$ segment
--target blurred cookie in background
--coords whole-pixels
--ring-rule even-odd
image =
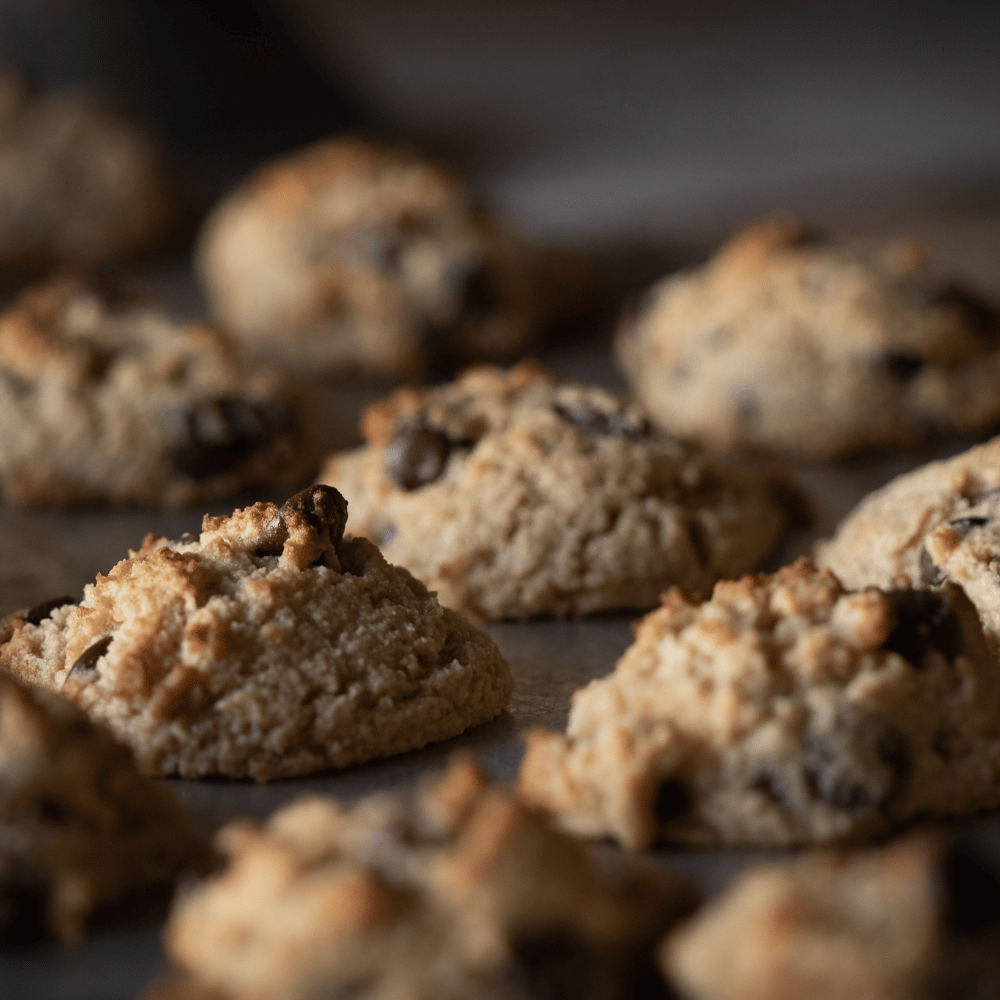
[[[106,502],[177,508],[258,486],[287,491],[305,482],[316,466],[302,400],[281,375],[244,361],[220,332],[204,324],[179,323],[157,308],[114,300],[73,279],[56,279],[28,290],[0,316],[0,487],[8,502],[24,506],[63,507]]]
[[[534,345],[548,326],[586,312],[587,297],[593,295],[585,267],[572,256],[545,251],[526,242],[476,205],[468,190],[451,174],[408,150],[357,137],[329,139],[265,164],[223,199],[210,214],[199,237],[196,264],[213,312],[250,350],[304,373],[421,378],[444,366],[475,360],[514,359]]]
[[[911,444],[936,433],[987,431],[1000,417],[1000,397],[995,388],[1000,372],[1000,316],[995,307],[956,285],[943,285],[928,274],[922,249],[903,241],[877,252],[814,236],[796,222],[776,221],[755,226],[736,236],[703,267],[674,275],[653,286],[641,307],[621,322],[617,339],[618,359],[639,401],[663,430],[725,448],[757,448],[809,459],[833,459],[861,450]]]
[[[68,701],[55,694],[23,686],[8,675],[0,673],[0,945],[18,944],[46,932],[70,941],[80,937],[89,918],[101,908],[169,884],[182,869],[202,866],[209,852],[196,841],[182,806],[168,789],[140,774],[129,751]]]
[[[176,234],[186,218],[180,192],[155,142],[108,104],[85,92],[66,89],[34,94],[19,74],[0,70],[0,283],[8,283],[16,276],[53,265],[92,268],[154,249]]]

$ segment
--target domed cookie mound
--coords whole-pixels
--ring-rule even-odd
[[[165,787],[140,775],[128,750],[64,699],[44,691],[27,688],[0,673],[0,942],[24,941],[43,929],[69,940],[81,936],[86,918],[96,909],[169,882],[182,868],[201,866],[207,853],[195,839],[182,807]]]
[[[653,287],[642,309],[622,324],[618,341],[619,360],[639,401],[664,430],[726,448],[757,447],[809,458],[831,458],[867,448],[894,446],[916,441],[933,432],[986,430],[1000,418],[1000,396],[994,388],[1000,373],[1000,321],[997,310],[957,287],[933,285],[917,267],[913,247],[876,255],[842,244],[809,239],[797,224],[773,223],[753,227],[732,240],[703,268],[670,277]]]
[[[150,534],[141,548],[85,588],[83,601],[16,617],[13,635],[0,649],[0,666],[32,683],[60,691],[130,744],[145,772],[196,777],[215,774],[269,780],[358,763],[447,739],[500,713],[514,688],[508,667],[491,639],[445,608],[407,571],[389,565],[370,541],[343,537],[347,504],[334,489],[313,486],[279,507],[261,502],[226,517],[204,517],[202,533],[172,542]]]
[[[264,165],[222,201],[208,217],[199,240],[197,267],[215,314],[256,352],[305,373],[359,371],[366,374],[416,378],[441,360],[460,361],[516,358],[534,339],[566,280],[561,263],[520,241],[475,207],[469,194],[453,176],[407,151],[355,137],[326,140]]]
[[[0,72],[0,269],[46,266],[93,267],[155,247],[174,230],[178,204],[177,192],[152,141],[112,109],[85,95],[66,91],[34,96],[16,75]]]
[[[717,583],[711,600],[698,605],[674,590],[637,627],[635,640],[609,676],[594,681],[574,694],[566,735],[533,730],[521,771],[521,789],[529,800],[555,813],[566,828],[587,836],[611,835],[630,848],[645,847],[657,840],[773,846],[870,839],[920,815],[956,816],[1000,805],[1000,666],[992,655],[973,607],[958,588],[948,584],[940,593],[906,589],[846,591],[832,574],[802,560],[776,573]]]
[[[1000,552],[1000,437],[951,458],[931,463],[900,476],[864,499],[838,528],[833,538],[817,545],[817,561],[830,568],[849,586],[888,586],[897,581],[915,586],[934,587],[948,579],[960,585],[974,604],[990,636],[1000,644],[1000,588],[997,581]]]
[[[792,864],[755,867],[666,941],[660,955],[663,970],[680,995],[691,1000],[875,1000],[931,1000],[935,997],[974,998],[996,995],[1000,982],[997,947],[1000,942],[1000,883],[976,852],[927,839],[913,839],[876,851],[807,856]]]
[[[640,412],[612,394],[595,387],[560,385],[539,368],[523,363],[508,372],[484,367],[468,370],[456,382],[429,390],[403,389],[366,411],[362,428],[368,447],[331,457],[320,474],[351,498],[353,518],[362,532],[380,542],[387,557],[411,570],[440,595],[441,602],[481,618],[524,617],[537,614],[578,615],[612,608],[649,608],[670,583],[696,589],[755,567],[775,546],[785,517],[765,482],[652,430]]]
[[[154,308],[114,304],[72,280],[57,280],[32,288],[0,316],[0,488],[8,500],[23,505],[62,507],[103,501],[178,507],[265,485],[289,491],[303,484],[315,467],[315,453],[307,438],[302,400],[280,375],[243,362],[219,333],[203,324],[181,324]]]
[[[627,998],[651,972],[651,944],[692,902],[690,891],[677,879],[624,867],[609,877],[598,869],[582,847],[559,834],[509,794],[490,786],[474,764],[459,762],[405,805],[398,796],[371,796],[350,809],[323,798],[305,798],[278,811],[263,827],[240,820],[225,827],[217,839],[230,861],[225,871],[178,900],[166,929],[166,949],[182,973],[156,996],[194,999],[216,991],[228,1000],[301,999],[350,995],[361,1000],[527,1000],[531,997]]]

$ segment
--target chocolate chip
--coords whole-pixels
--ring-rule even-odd
[[[280,556],[289,535],[286,519],[292,513],[299,515],[322,537],[326,537],[335,548],[342,541],[347,521],[347,501],[335,488],[321,484],[304,489],[287,500],[266,525],[254,549],[256,556]]]
[[[978,336],[988,341],[994,341],[1000,334],[1000,312],[988,302],[966,289],[956,284],[948,284],[937,290],[930,298],[930,304],[956,312],[960,317],[962,322],[971,328]]]
[[[419,420],[404,424],[397,430],[384,453],[384,466],[387,473],[404,490],[411,491],[437,480],[444,472],[453,444],[449,436]]]
[[[64,596],[51,599],[40,603],[30,609],[25,615],[25,622],[32,625],[38,625],[42,621],[50,617],[52,612],[58,608],[68,605],[74,605],[78,603],[76,598],[69,596]]]
[[[502,304],[502,298],[494,276],[485,265],[479,265],[467,271],[461,276],[457,294],[458,309],[460,320],[473,321],[483,320],[499,310]]]
[[[903,736],[894,726],[880,726],[875,720],[844,712],[836,720],[832,729],[821,732],[807,731],[803,751],[803,771],[807,786],[814,797],[839,809],[858,814],[874,812],[883,808],[905,783],[912,769],[911,752]]]
[[[170,452],[171,462],[178,471],[195,479],[208,479],[237,467],[255,454],[267,448],[283,435],[294,430],[296,423],[292,410],[280,401],[253,402],[239,398],[224,398],[195,404],[181,414],[181,436]]]
[[[68,675],[70,677],[96,670],[98,661],[106,654],[114,636],[108,635],[96,641],[79,656],[71,668]]]
[[[568,422],[587,432],[605,435],[619,435],[631,438],[637,438],[649,435],[651,428],[647,418],[623,411],[609,413],[590,400],[581,398],[553,404],[555,411]]]
[[[687,530],[691,545],[697,556],[699,563],[703,568],[711,565],[712,547],[709,532],[703,523],[696,517],[692,516],[687,525]]]
[[[924,359],[919,355],[908,352],[890,352],[880,357],[878,361],[879,366],[895,379],[901,382],[907,382],[914,378],[924,365]]]
[[[513,995],[529,997],[535,1000],[562,1000],[566,998],[585,998],[592,995],[595,976],[598,972],[595,954],[583,939],[570,930],[553,930],[543,933],[523,933],[515,937],[511,945],[516,964],[511,973]]]
[[[922,586],[937,586],[944,582],[946,575],[933,561],[926,548],[922,548],[919,557],[919,580]]]
[[[969,516],[955,519],[947,522],[948,526],[963,532],[967,532],[975,528],[984,526],[989,523],[989,518],[982,516]]]
[[[668,821],[686,812],[693,805],[693,798],[689,789],[684,783],[675,778],[668,778],[658,786],[652,804],[653,815],[660,821]]]
[[[199,532],[184,532],[178,540],[182,544],[189,544],[200,541],[201,533]]]
[[[947,660],[952,660],[961,653],[964,645],[961,624],[950,602],[945,596],[931,591],[900,589],[885,592],[893,618],[893,627],[880,648],[899,653],[918,669],[929,650],[938,650]]]

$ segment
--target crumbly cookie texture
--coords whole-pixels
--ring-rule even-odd
[[[308,433],[303,399],[280,374],[243,361],[219,332],[203,324],[181,324],[154,308],[116,303],[71,279],[56,279],[30,289],[0,315],[0,488],[9,503],[53,507],[105,502],[181,507],[265,485],[287,493],[301,486],[315,469],[315,450]]]
[[[667,938],[660,952],[664,973],[685,1000],[923,1000],[995,996],[1000,983],[1000,964],[996,957],[1000,934],[1000,885],[976,854],[929,839],[911,839],[881,850],[834,855],[811,855],[793,864],[760,866],[743,875],[724,895]]]
[[[817,544],[817,562],[833,569],[848,586],[889,586],[895,582],[933,588],[948,579],[960,585],[976,607],[992,640],[1000,644],[1000,586],[997,579],[1000,557],[1000,437],[949,459],[934,462],[902,475],[864,499],[842,523],[832,539]]]
[[[389,565],[370,541],[342,537],[347,516],[345,500],[329,487],[312,487],[280,506],[261,502],[226,517],[204,517],[201,534],[171,542],[150,534],[141,548],[85,588],[83,601],[7,617],[11,638],[0,649],[0,667],[31,683],[62,692],[130,745],[145,772],[198,777],[214,774],[267,781],[386,756],[451,737],[498,714],[508,702],[514,685],[508,668],[492,640],[455,612],[442,608],[424,586],[403,569]]]
[[[901,244],[877,254],[833,242],[811,239],[801,226],[784,221],[755,226],[733,239],[704,267],[665,279],[651,289],[643,306],[621,324],[617,344],[619,360],[640,403],[665,430],[727,448],[754,447],[824,460],[863,449],[915,442],[932,432],[984,430],[1000,419],[1000,396],[994,389],[1000,373],[1000,316],[995,309],[957,286],[933,284],[925,273],[917,247]]]
[[[531,730],[521,772],[521,790],[529,800],[557,815],[566,828],[584,836],[613,836],[630,849],[658,841],[770,845],[824,843],[871,838],[919,815],[963,815],[1000,804],[1000,666],[992,655],[975,610],[959,588],[949,584],[940,591],[845,591],[834,575],[802,560],[776,573],[717,583],[711,599],[700,604],[673,590],[637,626],[635,640],[611,673],[575,693],[566,735]]]
[[[784,526],[784,515],[768,483],[654,431],[641,413],[611,393],[595,387],[561,385],[534,364],[523,363],[508,371],[485,367],[471,368],[454,383],[427,390],[403,389],[367,410],[361,426],[368,446],[329,458],[320,477],[349,496],[358,531],[379,542],[388,558],[407,567],[438,593],[442,603],[487,620],[544,614],[579,615],[612,608],[649,608],[670,583],[696,589],[755,567],[773,548]]]
[[[195,839],[183,809],[170,791],[140,774],[129,751],[67,701],[49,692],[31,689],[6,676],[0,676],[0,941],[24,940],[43,929],[69,940],[81,936],[86,919],[95,909],[169,882],[183,868],[195,868],[204,863],[207,852]]]
[[[307,373],[357,371],[372,375],[418,378],[441,362],[514,358],[524,351],[570,289],[579,298],[579,279],[571,262],[528,246],[474,206],[468,191],[450,174],[409,152],[355,137],[326,140],[264,165],[223,200],[210,215],[198,240],[197,267],[215,314],[257,352]]]
[[[263,826],[237,820],[220,831],[217,844],[229,858],[226,870],[177,900],[165,932],[167,950],[181,975],[154,995],[179,999],[213,995],[230,1000],[303,1000],[348,995],[363,1000],[524,1000],[530,997],[627,998],[650,973],[653,942],[694,900],[680,879],[624,866],[602,873],[582,847],[553,830],[539,815],[488,781],[472,762],[465,758],[405,804],[399,796],[375,795],[350,808],[320,797],[302,799],[280,810]]]
[[[22,80],[12,73],[0,73],[0,269],[58,265],[91,268],[156,246],[173,230],[179,201],[175,187],[153,142],[115,111],[86,95],[66,91],[33,96]]]

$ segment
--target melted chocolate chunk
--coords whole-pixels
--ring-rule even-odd
[[[653,798],[652,807],[654,815],[659,821],[667,821],[681,815],[693,805],[693,798],[689,789],[684,783],[675,778],[668,778],[659,785]]]
[[[687,525],[688,535],[701,567],[707,567],[711,565],[712,546],[708,531],[703,523],[696,517],[691,517]]]
[[[554,404],[555,411],[568,422],[589,433],[608,435],[620,435],[631,438],[638,438],[649,435],[651,431],[650,423],[643,417],[637,417],[626,412],[618,412],[608,413],[588,399],[575,399],[565,403],[559,402]]]
[[[86,673],[96,670],[98,661],[106,654],[114,636],[108,635],[96,641],[90,646],[77,658],[69,672],[69,677]]]
[[[232,470],[270,446],[284,434],[294,431],[296,423],[292,410],[286,404],[276,401],[253,402],[238,398],[225,398],[195,404],[182,414],[182,435],[171,451],[171,461],[177,471],[198,480],[203,480]]]
[[[188,544],[200,541],[201,533],[199,532],[184,532],[177,541],[183,544]]]
[[[895,622],[881,648],[899,653],[917,668],[921,667],[923,658],[928,651],[937,650],[950,661],[960,654],[964,645],[960,621],[947,598],[935,592],[920,590],[899,589],[885,592]]]
[[[411,491],[437,480],[444,471],[453,446],[451,439],[444,433],[428,426],[422,420],[404,424],[397,430],[384,453],[384,467],[388,475],[404,490]]]
[[[919,558],[919,580],[922,586],[937,586],[944,582],[946,575],[933,561],[926,548],[922,548]]]
[[[1000,335],[1000,312],[988,302],[960,286],[955,284],[948,284],[939,289],[930,298],[930,305],[948,309],[958,313],[962,321],[967,325],[979,336],[989,342],[995,341]]]
[[[586,998],[592,995],[597,962],[594,952],[581,937],[569,930],[555,930],[545,933],[524,933],[512,940],[512,949],[516,963],[512,976],[515,995],[529,997],[533,1000],[563,1000],[567,998]]]
[[[338,490],[326,485],[315,485],[299,492],[286,501],[266,525],[254,550],[256,556],[280,556],[289,535],[286,518],[292,514],[300,515],[322,537],[326,537],[335,548],[342,541],[347,521],[347,501]]]
[[[977,934],[1000,923],[1000,879],[996,870],[979,851],[970,846],[954,845],[947,852],[941,861],[941,886],[943,898],[944,923],[953,934]]]
[[[70,596],[63,596],[44,601],[33,607],[25,613],[25,622],[33,625],[37,625],[51,616],[51,612],[60,607],[77,604],[79,600]]]
[[[916,376],[925,363],[923,357],[910,352],[891,352],[886,354],[879,359],[880,366],[892,377],[901,382],[907,382]]]

